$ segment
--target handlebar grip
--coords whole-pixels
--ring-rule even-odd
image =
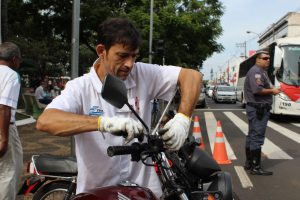
[[[139,151],[140,149],[140,145],[138,143],[134,143],[130,146],[109,146],[107,150],[107,152],[108,156],[112,157],[118,155],[123,155],[135,153]]]
[[[120,132],[115,132],[111,133],[112,135],[119,136],[123,136],[125,139],[128,135],[128,133],[124,131],[118,131]],[[141,134],[137,137],[139,142],[142,142],[144,138],[144,134]]]
[[[123,136],[125,139],[128,135],[128,133],[124,131],[120,131],[118,132],[113,132],[110,134],[117,136]]]
[[[169,130],[167,129],[162,129],[158,131],[158,133],[160,136],[167,132]]]

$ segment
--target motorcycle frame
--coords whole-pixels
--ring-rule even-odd
[[[36,191],[49,181],[61,181],[71,182],[70,187],[68,190],[68,194],[74,192],[69,190],[74,190],[75,187],[77,182],[77,176],[69,176],[71,177],[53,175],[41,174],[36,165],[36,159],[34,159],[40,155],[32,155],[31,160],[29,164],[29,172],[32,176],[25,180],[25,181],[19,192],[19,194],[24,194],[22,195],[26,196],[30,193],[34,193]],[[32,179],[33,181],[32,183],[29,183]],[[33,180],[35,177],[36,180]]]

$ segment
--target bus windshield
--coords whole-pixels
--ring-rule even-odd
[[[291,46],[284,46],[282,50],[283,50],[283,58],[281,66],[277,74],[277,78],[284,83],[290,85],[300,86],[300,45],[295,45]]]

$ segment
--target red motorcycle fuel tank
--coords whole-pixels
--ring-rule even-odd
[[[154,195],[150,189],[137,186],[109,186],[105,187],[101,187],[90,190],[84,193],[77,194],[72,200],[123,200],[127,199],[130,200],[158,200],[155,195]]]

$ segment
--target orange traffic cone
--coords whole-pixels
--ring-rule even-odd
[[[217,162],[219,164],[230,164],[231,162],[228,158],[225,143],[221,126],[221,122],[219,121],[218,120],[217,125],[216,137],[214,145],[213,157]]]
[[[204,150],[204,144],[202,136],[200,127],[199,122],[199,120],[197,116],[196,117],[195,115],[194,120],[193,135],[195,139],[196,142],[199,143],[199,147],[203,150]]]

